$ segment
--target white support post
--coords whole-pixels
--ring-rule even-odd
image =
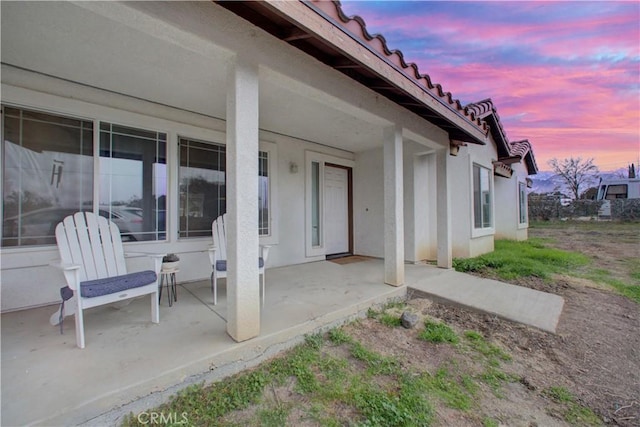
[[[437,192],[437,267],[451,269],[452,267],[452,236],[451,211],[450,184],[448,172],[449,152],[449,147],[436,151],[436,170]]]
[[[383,154],[384,172],[384,277],[385,283],[395,286],[400,286],[404,284],[404,226],[403,201],[403,144],[401,128],[396,125],[385,127],[383,132],[384,144]]]
[[[230,62],[228,71],[227,108],[226,126],[227,138],[226,154],[227,174],[227,304],[228,308],[227,325],[227,332],[235,340],[239,342],[258,336],[260,332],[260,301],[258,260],[259,256],[258,215],[258,169],[259,135],[258,115],[259,105],[259,75],[258,66],[246,58],[239,56]]]

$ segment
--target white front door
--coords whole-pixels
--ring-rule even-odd
[[[349,195],[348,186],[348,169],[325,166],[324,181],[324,216],[325,238],[325,249],[327,255],[349,252],[349,213],[348,209],[349,203],[348,199]]]

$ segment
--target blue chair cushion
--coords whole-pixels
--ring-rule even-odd
[[[225,260],[217,260],[215,265],[216,271],[226,271],[227,269],[227,261]],[[264,261],[262,257],[260,257],[259,260],[259,268],[262,268],[264,265]]]
[[[115,293],[130,289],[147,285],[153,283],[157,280],[156,272],[149,270],[144,271],[106,278],[86,281],[80,283],[81,296],[87,298],[91,298]]]

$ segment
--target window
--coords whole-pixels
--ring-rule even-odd
[[[211,236],[211,225],[216,218],[226,212],[226,155],[224,146],[211,143],[183,138],[179,138],[179,171],[178,175],[180,200],[179,205],[179,237],[188,237]]]
[[[311,232],[312,246],[316,247],[321,245],[320,237],[321,233],[320,224],[320,166],[319,162],[311,162]]]
[[[527,221],[527,203],[526,184],[522,182],[518,182],[519,194],[519,223],[524,225]]]
[[[490,228],[492,225],[492,216],[491,207],[492,201],[490,173],[489,169],[477,165],[473,165],[473,191],[474,225],[475,228]]]
[[[109,218],[118,226],[125,241],[165,240],[166,220],[166,192],[167,188],[166,159],[166,133],[144,130],[102,122],[100,126],[100,141],[99,214]]]
[[[606,198],[608,200],[613,200],[621,198],[626,199],[628,192],[628,188],[627,184],[618,184],[616,185],[609,185],[607,189]]]
[[[270,196],[269,191],[269,159],[268,152],[264,151],[259,151],[259,186],[258,190],[259,204],[259,236],[265,236],[270,234],[269,207],[270,206],[269,199]]]
[[[194,237],[211,236],[211,224],[219,216],[226,212],[226,153],[225,146],[209,142],[183,138],[179,138],[179,170],[178,174],[180,199],[179,210],[179,237]],[[258,214],[259,236],[267,236],[271,234],[270,219],[270,151],[259,151],[258,166]]]
[[[2,111],[2,154],[3,216],[2,247],[55,244],[55,226],[66,216],[76,211],[93,209],[93,122],[84,120],[3,106]]]

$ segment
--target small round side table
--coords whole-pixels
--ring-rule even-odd
[[[176,274],[180,270],[177,268],[170,269],[164,269],[160,271],[161,279],[160,277],[159,302],[161,302],[162,292],[165,282],[167,289],[168,304],[170,308],[175,300],[177,303],[177,293],[176,278]]]

